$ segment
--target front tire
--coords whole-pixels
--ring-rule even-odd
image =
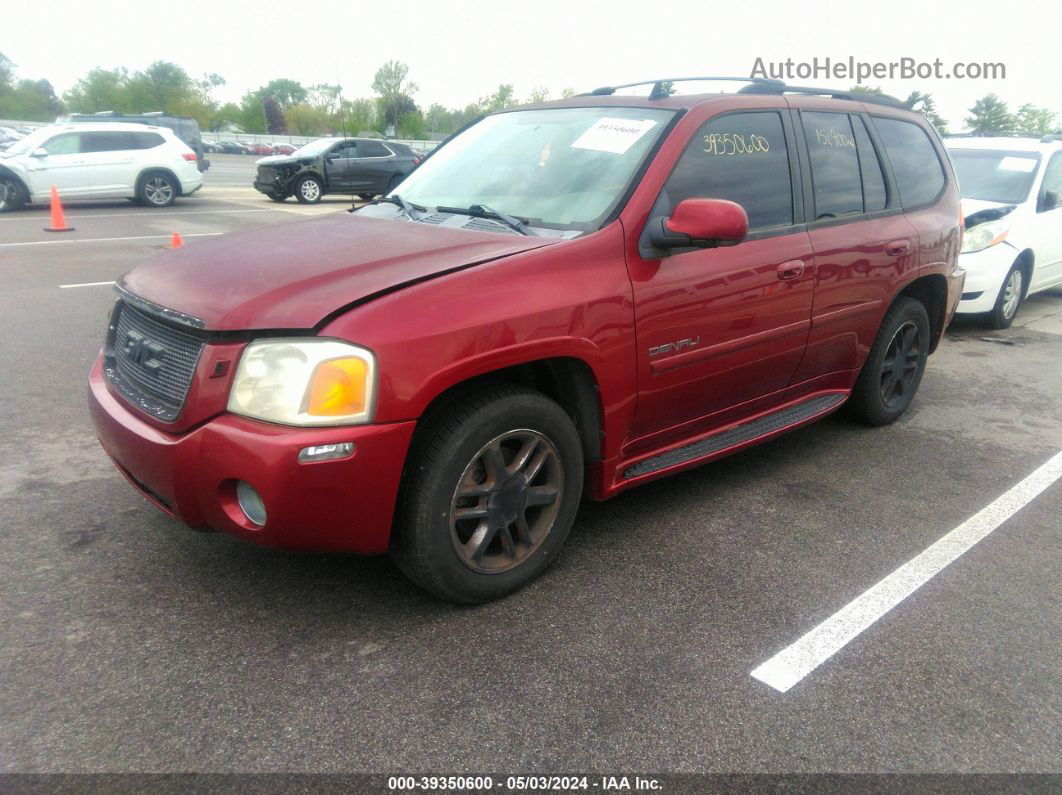
[[[24,187],[20,181],[13,176],[0,176],[0,213],[5,212],[9,212],[17,210],[24,206],[28,199],[27,193]]]
[[[323,185],[320,179],[311,175],[307,175],[298,180],[295,186],[294,193],[299,203],[306,204],[315,204],[321,201],[323,194]]]
[[[993,329],[1005,329],[1011,325],[1023,300],[1025,275],[1023,269],[1016,263],[1008,273],[1001,288],[994,307],[987,317],[988,323]]]
[[[273,201],[280,203],[284,202],[289,197],[285,194],[267,193],[268,198]]]
[[[561,407],[537,391],[499,383],[464,390],[435,409],[419,430],[409,456],[392,550],[394,561],[414,582],[443,600],[461,604],[481,603],[506,596],[535,579],[557,556],[569,532],[582,495],[583,461],[581,441],[570,417]]]
[[[137,193],[137,197],[142,204],[151,208],[164,208],[173,205],[179,190],[177,183],[173,178],[163,172],[152,172],[142,177]]]
[[[900,297],[887,313],[847,404],[848,415],[866,424],[878,426],[888,424],[899,418],[907,409],[914,397],[925,369],[931,337],[929,319],[924,305],[914,298]]]

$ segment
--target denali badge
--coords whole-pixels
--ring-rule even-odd
[[[127,358],[152,373],[158,372],[162,365],[162,359],[165,349],[161,344],[147,340],[143,335],[136,331],[129,330],[126,334],[123,348]]]
[[[650,348],[648,352],[649,357],[651,358],[670,353],[677,353],[686,348],[691,348],[700,344],[700,336],[686,338],[673,342],[665,343],[661,345]]]

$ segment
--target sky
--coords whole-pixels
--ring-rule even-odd
[[[419,89],[413,98],[423,109],[435,102],[457,108],[493,92],[500,83],[513,83],[518,99],[543,85],[556,97],[567,86],[583,92],[598,86],[657,78],[696,75],[748,76],[756,63],[822,59],[890,62],[905,57],[927,62],[941,59],[947,72],[955,62],[1005,64],[1005,79],[871,79],[864,81],[904,98],[915,89],[933,94],[940,112],[957,131],[974,100],[991,91],[1014,108],[1028,102],[1062,112],[1058,16],[1049,3],[1026,1],[887,0],[877,4],[849,2],[781,2],[773,0],[627,2],[464,0],[424,2],[420,0],[277,2],[252,3],[187,0],[177,3],[55,0],[44,19],[32,3],[8,3],[0,30],[0,50],[16,63],[19,77],[48,78],[60,94],[93,67],[141,69],[158,59],[177,62],[194,77],[215,71],[228,81],[214,96],[225,102],[280,76],[306,83],[340,83],[347,98],[372,95],[371,82],[376,69],[391,58],[406,62]],[[856,80],[821,77],[790,81],[846,90]]]

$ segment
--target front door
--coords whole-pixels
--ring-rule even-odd
[[[333,192],[340,192],[353,189],[352,178],[352,172],[357,156],[357,142],[348,140],[335,145],[325,156],[325,174],[327,181],[327,190]]]
[[[28,169],[29,187],[35,201],[47,201],[52,185],[56,187],[62,198],[75,198],[84,193],[86,189],[84,169],[84,157],[81,153],[81,134],[74,132],[56,134],[39,147],[48,153],[41,157],[34,156],[29,158]]]
[[[800,195],[792,127],[785,113],[776,109],[721,114],[705,123],[691,139],[661,193],[649,217],[669,216],[680,200],[693,197],[720,198],[740,203],[749,216],[749,239],[732,247],[677,251],[666,257],[636,256],[629,263],[635,302],[639,391],[634,432],[635,438],[670,431],[677,436],[686,435],[712,423],[710,415],[785,389],[805,349],[813,299],[814,269],[810,240],[800,220]]]
[[[1042,289],[1062,283],[1062,151],[1053,154],[1045,167],[1042,183],[1038,193],[1036,213],[1031,222],[1032,228],[1031,240],[1036,259],[1034,272],[1031,283],[1031,289]]]

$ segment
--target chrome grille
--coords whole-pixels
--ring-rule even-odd
[[[205,342],[188,331],[161,321],[123,301],[117,305],[106,352],[105,367],[108,378],[120,393],[142,410],[167,422],[175,421],[182,408]]]

